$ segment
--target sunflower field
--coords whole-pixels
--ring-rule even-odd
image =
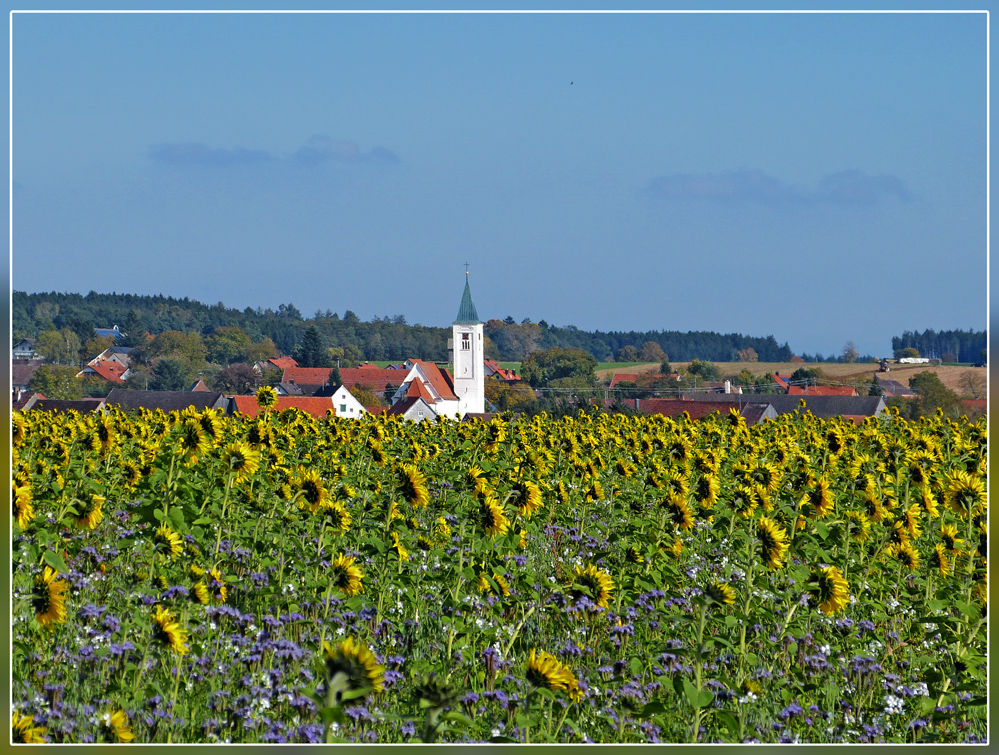
[[[12,568],[12,736],[16,742],[986,742],[987,441],[985,424],[932,419],[912,423],[891,414],[859,424],[795,413],[749,428],[737,413],[702,420],[581,413],[574,418],[499,417],[489,422],[408,422],[389,417],[319,420],[293,409],[247,418],[204,411],[87,414],[13,413]],[[266,410],[274,398],[264,389],[257,399]]]

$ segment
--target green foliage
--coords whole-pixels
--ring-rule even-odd
[[[635,346],[628,344],[617,350],[615,354],[615,361],[620,362],[639,362],[639,353]]]
[[[333,364],[327,351],[317,327],[313,325],[307,328],[303,340],[294,353],[294,357],[300,367],[317,368],[329,368]]]
[[[190,373],[183,361],[175,358],[166,357],[159,360],[152,368],[150,372],[148,385],[150,390],[167,391],[180,391],[188,389],[195,378]]]
[[[821,370],[817,368],[813,369],[803,368],[799,368],[792,373],[790,380],[791,384],[797,386],[812,386],[817,385],[818,381],[822,376]]]
[[[596,359],[587,352],[577,349],[555,348],[534,352],[524,359],[521,364],[521,377],[534,387],[548,386],[553,380],[565,378],[576,378],[592,385],[595,381]]]
[[[69,400],[80,399],[83,395],[83,382],[75,377],[78,371],[75,367],[44,364],[37,369],[31,379],[28,386],[30,390],[40,393],[50,399]]]
[[[81,348],[80,340],[74,331],[65,326],[62,330],[47,330],[39,335],[35,344],[35,350],[49,363],[75,366],[79,364],[79,355]]]
[[[666,354],[658,343],[650,340],[645,342],[638,354],[638,359],[644,362],[660,362],[667,361],[668,358]]]
[[[932,416],[939,408],[947,418],[957,418],[961,412],[961,406],[959,398],[955,392],[945,386],[934,372],[924,371],[912,376],[909,380],[909,386],[919,397],[917,401],[909,400],[907,416],[911,418],[922,416]]]
[[[484,386],[486,399],[500,411],[524,411],[535,399],[534,393],[529,386],[521,382],[510,385],[503,381],[492,379],[486,379]]]
[[[247,361],[253,345],[249,336],[241,329],[237,327],[221,327],[215,329],[205,340],[209,360],[213,362],[224,366],[239,362]]]
[[[351,395],[364,407],[371,407],[386,406],[387,402],[382,399],[378,394],[371,390],[357,386],[347,388]]]
[[[915,347],[905,347],[907,348],[902,348],[895,351],[895,358],[920,358],[920,353]]]
[[[717,366],[710,362],[694,359],[687,367],[686,372],[692,376],[697,376],[705,381],[716,381],[720,379],[720,372]]]

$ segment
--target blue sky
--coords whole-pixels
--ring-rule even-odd
[[[891,336],[909,330],[986,327],[987,46],[985,14],[329,15],[15,15],[13,24],[13,287],[18,290],[159,293],[244,308],[292,302],[304,312],[352,309],[363,318],[404,313],[410,322],[446,326],[457,311],[467,261],[479,314],[606,330],[709,330],[774,336],[799,352],[838,353],[849,339],[864,353],[888,354]]]

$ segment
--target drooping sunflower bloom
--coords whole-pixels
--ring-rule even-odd
[[[260,465],[260,453],[245,442],[238,441],[226,446],[223,453],[223,458],[237,483],[243,483],[258,470]]]
[[[717,503],[720,492],[720,481],[717,475],[713,473],[710,473],[701,475],[693,487],[693,498],[705,509],[711,509]]]
[[[32,489],[30,484],[19,485],[15,481],[13,484],[12,509],[12,513],[20,529],[24,530],[35,515],[32,502]]]
[[[69,589],[67,583],[63,580],[58,578],[58,572],[48,566],[44,566],[42,574],[35,576],[35,584],[32,596],[32,603],[36,619],[43,628],[52,628],[53,624],[66,622],[67,616],[65,592]]]
[[[485,471],[474,465],[467,470],[466,475],[473,488],[475,495],[480,496],[485,495],[489,489],[488,480]]]
[[[627,563],[638,564],[644,563],[646,559],[638,549],[632,546],[627,548],[625,552],[625,559]]]
[[[920,525],[920,521],[922,510],[918,504],[913,504],[905,511],[903,516],[905,525],[912,539],[918,539],[922,532]]]
[[[542,495],[540,487],[536,483],[526,480],[513,483],[512,489],[517,493],[516,504],[521,514],[529,520],[542,506]]]
[[[187,456],[186,464],[192,465],[197,462],[198,458],[208,453],[211,448],[209,437],[196,419],[187,419],[177,425],[178,434],[174,442],[175,451],[178,455]]]
[[[262,386],[257,390],[256,397],[256,404],[262,409],[269,409],[277,404],[277,393],[274,387],[270,386]]]
[[[213,568],[208,573],[208,577],[207,586],[210,590],[213,601],[217,603],[225,603],[227,598],[227,587],[225,582],[221,573],[217,568]]]
[[[27,432],[31,427],[31,425],[20,411],[14,411],[12,414],[13,429],[12,430],[12,440],[15,448],[23,445]]]
[[[389,548],[395,552],[401,562],[407,562],[411,559],[408,551],[400,541],[398,533],[392,530],[391,535],[393,543]]]
[[[807,516],[814,519],[823,519],[833,511],[834,499],[827,479],[823,476],[810,481],[808,489],[802,496],[799,502],[799,508],[803,509]]]
[[[593,482],[591,486],[587,487],[584,492],[584,495],[587,501],[601,500],[605,499],[605,491],[599,479],[593,478]]]
[[[781,568],[788,549],[788,543],[787,532],[775,521],[763,515],[757,523],[757,540],[759,541],[761,554],[763,559],[772,570]]]
[[[848,583],[838,568],[831,566],[813,568],[809,582],[811,588],[809,592],[821,611],[827,615],[832,615],[846,607],[849,603],[850,596]]]
[[[182,537],[168,526],[164,524],[159,527],[156,532],[154,538],[154,548],[159,551],[164,552],[168,557],[172,559],[182,554],[183,550],[183,542]]]
[[[510,523],[497,499],[491,495],[487,495],[480,505],[479,510],[479,519],[487,534],[494,538],[505,534],[509,529]]]
[[[960,549],[959,544],[963,543],[963,538],[958,537],[958,530],[955,525],[943,524],[940,528],[940,535],[941,541],[947,550],[953,554],[957,553]]]
[[[298,498],[300,507],[309,509],[310,513],[314,513],[326,504],[328,497],[328,493],[322,479],[321,475],[314,469],[299,471],[295,478],[294,484],[298,489]]]
[[[47,730],[44,726],[34,724],[33,716],[26,715],[22,715],[19,710],[15,709],[12,714],[12,742],[16,743],[31,744],[46,743],[45,735]]]
[[[928,484],[921,487],[922,504],[925,510],[932,518],[938,518],[940,514],[938,503],[931,490]]]
[[[366,693],[346,702],[359,701],[368,694],[382,692],[384,684],[385,667],[378,664],[375,655],[365,644],[355,641],[352,635],[348,637],[334,648],[330,643],[324,641],[323,654],[328,690],[331,694],[331,703],[339,705],[345,692],[361,692]]]
[[[627,479],[633,477],[637,471],[637,466],[633,463],[627,460],[628,459],[619,458],[615,464],[615,468],[619,475]]]
[[[376,438],[372,437],[368,439],[368,447],[372,456],[373,461],[379,466],[384,466],[387,462],[387,457],[383,449],[382,443]]]
[[[397,492],[414,508],[425,508],[429,502],[429,492],[426,482],[426,477],[415,464],[402,464],[397,473]]]
[[[337,536],[341,536],[347,532],[352,522],[352,516],[342,503],[335,501],[325,506],[323,510],[324,519],[326,523],[327,528]]]
[[[520,538],[518,544],[518,548],[522,549],[526,548],[527,544],[528,533],[525,529],[521,529],[519,533]]]
[[[599,569],[594,564],[589,564],[585,567],[577,566],[574,573],[571,591],[574,599],[579,599],[588,593],[592,600],[601,608],[607,609],[614,587],[614,583],[610,574]]]
[[[153,629],[155,639],[170,647],[174,651],[182,655],[188,653],[187,640],[187,632],[173,616],[169,610],[158,604],[154,609],[153,616],[154,625]]]
[[[715,581],[704,587],[704,594],[709,603],[724,605],[733,605],[735,602],[735,591],[730,584],[723,582]]]
[[[663,506],[669,518],[675,527],[684,531],[689,531],[693,526],[694,520],[693,515],[687,503],[685,495],[671,494],[663,502]]]
[[[211,598],[209,591],[204,581],[200,580],[193,586],[191,594],[194,601],[203,605],[207,605]]]
[[[934,548],[934,552],[930,554],[929,562],[930,566],[937,569],[942,578],[946,578],[951,570],[951,559],[947,547],[942,543],[937,543]]]
[[[758,507],[760,502],[759,497],[753,487],[741,484],[738,484],[733,488],[731,505],[735,512],[740,516],[746,519],[750,519]]]
[[[135,738],[130,726],[127,714],[122,710],[113,711],[109,710],[103,713],[100,719],[102,725],[106,731],[114,736],[118,742],[128,743],[134,740]]]
[[[865,542],[871,537],[871,523],[866,514],[862,512],[851,510],[845,511],[846,521],[846,527],[850,538],[857,542]]]
[[[529,683],[538,688],[543,688],[552,691],[562,691],[567,693],[571,700],[577,702],[582,699],[583,694],[578,685],[578,681],[570,669],[549,653],[532,649],[528,659],[526,677]]]
[[[355,563],[355,557],[339,554],[332,562],[330,568],[330,580],[333,586],[349,597],[353,596],[363,591],[363,572]]]
[[[910,571],[915,571],[919,565],[919,556],[917,552],[909,542],[904,543],[894,543],[888,546],[885,551],[887,555],[895,558],[906,568]]]
[[[93,530],[99,524],[103,517],[103,513],[102,508],[105,498],[86,491],[76,503],[77,514],[73,517],[74,521],[78,527]]]
[[[509,597],[511,593],[509,584],[503,576],[498,574],[492,574],[492,579],[499,588],[500,594],[504,597]],[[494,591],[484,571],[480,573],[479,589],[482,594],[492,594]]]
[[[105,457],[114,445],[115,439],[115,430],[114,421],[111,416],[106,415],[99,418],[96,422],[92,434],[89,439],[89,444],[92,451],[99,453]]]
[[[954,470],[945,477],[944,484],[944,499],[946,504],[957,514],[962,517],[971,516],[986,505],[987,497],[984,484],[981,478],[960,470]]]

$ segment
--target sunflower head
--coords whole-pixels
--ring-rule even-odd
[[[101,716],[100,721],[102,728],[117,741],[125,743],[132,742],[135,738],[130,726],[127,714],[122,710],[107,710]]]
[[[608,608],[610,599],[615,586],[611,575],[592,564],[588,564],[585,568],[581,566],[577,566],[574,573],[571,589],[572,597],[577,600],[588,595],[597,606],[604,609]]]
[[[843,576],[839,569],[833,566],[825,566],[813,569],[809,583],[809,593],[813,601],[824,614],[831,615],[845,608],[849,603],[850,598],[848,582]]]
[[[763,516],[757,521],[757,539],[763,560],[772,569],[779,569],[783,564],[788,548],[788,539],[787,532],[773,519]]]
[[[947,505],[958,515],[965,518],[972,516],[987,505],[987,496],[984,483],[980,477],[961,470],[954,470],[945,477],[944,484],[944,499]]]
[[[415,464],[401,464],[397,474],[397,488],[399,495],[407,501],[413,508],[425,508],[429,502],[429,492],[426,482],[426,477]]]
[[[238,441],[226,446],[223,452],[223,459],[228,469],[234,476],[236,482],[244,482],[258,470],[260,465],[260,452],[254,449],[250,444],[243,441]]]
[[[479,519],[487,534],[495,538],[508,532],[510,524],[509,520],[506,516],[501,505],[493,495],[488,495],[480,502],[479,513]]]
[[[720,605],[733,605],[735,602],[735,590],[727,582],[714,581],[704,588],[704,595],[709,604]]]
[[[169,610],[160,605],[156,605],[153,612],[154,632],[154,638],[179,654],[184,654],[188,653],[187,640],[187,632],[173,616]]]
[[[19,486],[16,481],[13,484],[12,507],[13,515],[20,529],[24,530],[35,516],[32,500],[32,489],[29,482]]]
[[[526,675],[528,682],[538,688],[543,688],[552,691],[564,691],[574,702],[582,699],[583,694],[578,685],[578,681],[568,666],[564,665],[549,653],[532,649],[528,659]]]
[[[324,641],[323,656],[327,687],[327,701],[333,705],[343,705],[383,690],[385,667],[378,664],[374,653],[364,644],[354,640],[353,636],[349,636],[335,647]]]
[[[270,386],[262,386],[257,390],[256,397],[256,402],[259,408],[267,410],[271,408],[277,404],[277,393],[274,387]]]
[[[340,554],[333,559],[330,568],[330,580],[333,586],[349,597],[356,595],[363,591],[363,571],[356,565],[354,556]]]
[[[47,730],[44,726],[34,724],[33,716],[27,715],[22,715],[19,710],[15,709],[12,714],[12,742],[16,743],[31,744],[46,743],[45,735]]]
[[[516,504],[521,514],[529,520],[542,506],[542,495],[540,487],[534,482],[526,480],[522,480],[513,484],[512,489],[516,495]]]
[[[36,619],[42,627],[52,629],[54,624],[65,622],[67,618],[66,601],[65,595],[68,589],[67,583],[59,577],[58,573],[49,566],[45,566],[41,574],[36,575],[34,589],[32,593],[32,605],[34,609]]]
[[[393,543],[390,547],[391,550],[395,552],[398,557],[400,562],[408,562],[410,558],[409,552],[401,542],[397,531],[392,531],[391,535]]]
[[[155,550],[162,552],[172,559],[182,554],[183,550],[183,541],[180,535],[165,524],[159,527],[156,532],[154,538],[154,546]]]

